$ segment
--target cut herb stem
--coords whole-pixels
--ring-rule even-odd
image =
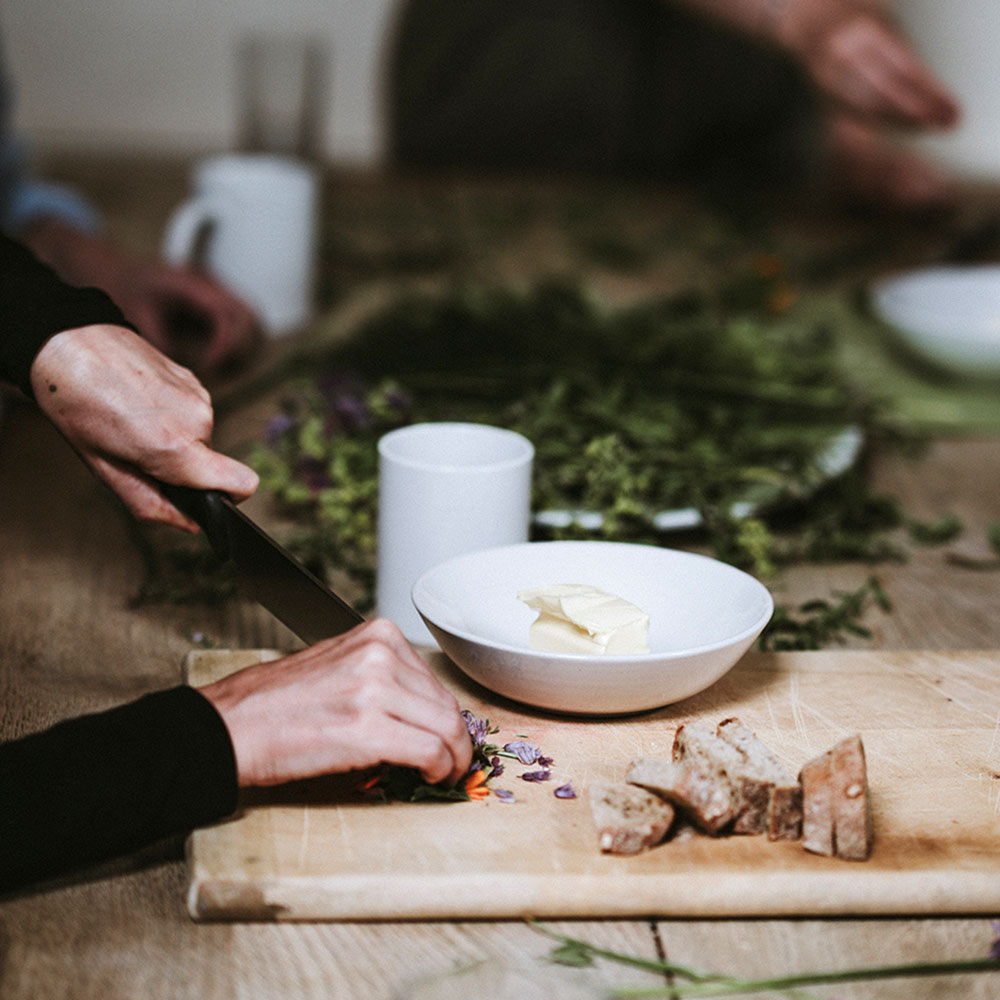
[[[618,998],[664,997],[670,998],[711,997],[779,990],[791,990],[799,987],[862,981],[942,975],[1000,972],[1000,962],[993,959],[981,959],[931,963],[923,963],[807,973],[777,977],[755,979],[723,978],[716,982],[698,982],[693,984],[646,988],[640,987],[613,989],[609,995]]]
[[[758,978],[746,978],[697,970],[667,961],[645,958],[598,947],[580,939],[558,933],[532,920],[527,921],[532,928],[561,943],[550,955],[553,961],[576,966],[589,965],[594,958],[604,958],[617,963],[684,980],[688,982],[646,987],[626,987],[609,990],[609,997],[622,998],[662,997],[677,1000],[684,998],[728,996],[769,991],[789,991],[805,986],[925,976],[1000,972],[1000,961],[995,958],[892,965],[833,971],[809,972],[790,975]]]

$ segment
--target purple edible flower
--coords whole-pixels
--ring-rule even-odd
[[[540,782],[549,780],[551,776],[551,771],[547,770],[539,770],[537,771],[533,771],[525,772],[520,776],[523,780],[531,782]]]
[[[461,714],[465,722],[471,738],[476,746],[480,747],[484,744],[486,736],[489,734],[489,721],[484,719],[478,719],[469,710],[463,710]]]
[[[546,768],[550,768],[554,762],[553,758],[539,754],[535,762],[540,766]]]
[[[412,400],[408,394],[399,389],[390,389],[385,396],[385,402],[391,408],[402,413],[407,414],[412,404]]]
[[[312,493],[317,493],[333,484],[322,461],[312,458],[303,458],[297,462],[294,471],[296,477],[302,481]]]
[[[361,430],[370,427],[372,423],[372,415],[367,403],[359,397],[350,395],[343,395],[336,398],[333,402],[333,411],[341,427],[348,431]]]
[[[365,388],[364,381],[352,373],[336,370],[320,373],[315,380],[315,386],[324,398],[331,402],[346,394],[359,395],[363,393]]]
[[[576,798],[576,792],[570,783],[566,783],[554,789],[554,794],[557,798],[566,799],[571,799]]]
[[[489,776],[492,778],[500,776],[504,770],[504,766],[499,757],[494,755],[490,760],[491,771]]]
[[[509,803],[515,801],[514,793],[506,789],[494,789],[494,795],[502,802]]]
[[[283,436],[295,426],[295,420],[289,413],[280,413],[269,420],[265,428],[264,436],[267,443],[273,447]]]
[[[991,924],[994,934],[994,938],[989,953],[989,958],[1000,962],[1000,919],[992,919]]]
[[[538,750],[533,743],[523,740],[515,740],[504,745],[504,751],[514,754],[521,763],[526,765],[534,763],[539,760],[540,755]]]

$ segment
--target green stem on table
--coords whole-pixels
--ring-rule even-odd
[[[810,972],[784,976],[749,979],[697,970],[660,959],[648,959],[597,947],[577,938],[560,934],[529,918],[528,923],[532,928],[561,943],[562,949],[569,949],[577,964],[585,964],[590,958],[597,957],[651,972],[686,979],[688,983],[649,987],[626,987],[612,990],[609,995],[615,998],[643,998],[662,997],[677,1000],[684,998],[713,997],[769,991],[791,991],[804,986],[921,976],[1000,972],[1000,961],[995,958],[892,965],[836,971]]]
[[[1000,961],[993,959],[978,959],[896,965],[809,973],[757,979],[721,978],[718,982],[700,982],[689,985],[658,987],[628,987],[612,990],[610,996],[617,998],[646,998],[661,997],[679,1000],[683,998],[710,997],[769,991],[785,991],[804,986],[938,975],[966,974],[985,972],[1000,972]]]
[[[701,973],[682,966],[674,965],[659,959],[647,959],[637,956],[600,948],[582,940],[558,933],[528,917],[526,921],[531,928],[577,951],[579,955],[606,958],[619,964],[644,969],[651,972],[682,975],[686,978],[697,980],[723,978],[710,973]]]

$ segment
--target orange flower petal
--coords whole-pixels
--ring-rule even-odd
[[[484,784],[486,780],[486,773],[484,769],[480,769],[467,777],[465,781],[465,790],[470,791]]]

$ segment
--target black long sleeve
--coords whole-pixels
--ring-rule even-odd
[[[27,249],[7,237],[0,235],[0,376],[17,384],[26,394],[31,395],[30,367],[38,351],[51,336],[61,331],[94,324],[111,324],[130,327],[121,311],[107,294],[97,288],[77,288],[65,283],[49,268],[36,259]]]
[[[210,702],[193,688],[183,686],[151,695],[112,710],[63,722],[46,731],[0,745],[0,893],[103,861],[227,816],[236,806],[237,787],[234,751],[224,723]],[[29,371],[39,349],[55,332],[100,323],[129,326],[110,298],[98,289],[78,289],[64,283],[20,245],[0,235],[0,374],[31,394]]]
[[[237,807],[236,763],[225,724],[209,701],[193,688],[182,686],[147,696],[125,706],[63,722],[43,732],[0,745],[0,891],[6,891],[107,860],[227,816]]]

